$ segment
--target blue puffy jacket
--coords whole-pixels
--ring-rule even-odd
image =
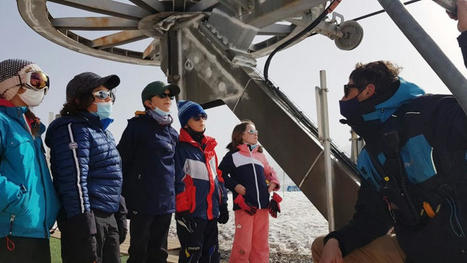
[[[45,143],[50,147],[50,159],[55,188],[62,203],[65,214],[67,218],[79,215],[94,210],[110,213],[118,212],[122,181],[121,162],[112,134],[108,131],[103,129],[99,118],[88,112],[82,112],[75,116],[63,116],[53,121],[47,131]]]
[[[2,100],[0,108],[0,238],[9,235],[22,237],[41,238],[49,238],[49,230],[54,224],[59,207],[59,203],[54,190],[45,158],[41,138],[32,136],[24,116],[27,109],[23,107],[4,107],[6,101]],[[45,131],[45,126],[41,125],[41,133]]]
[[[162,126],[153,118],[147,114],[140,114],[128,121],[128,125],[124,132],[118,145],[118,149],[122,158],[123,168],[123,192],[129,212],[128,216],[138,213],[153,215],[169,214],[175,212],[175,192],[174,188],[175,174],[174,158],[176,145],[178,140],[178,133],[169,125]]]
[[[176,149],[176,179],[175,183],[176,193],[176,212],[189,212],[195,217],[207,220],[212,220],[219,217],[219,206],[227,203],[227,193],[224,184],[222,173],[218,168],[218,163],[217,156],[214,149],[217,144],[214,138],[205,136],[202,141],[202,145],[192,139],[188,132],[182,128],[180,132],[179,143]]]

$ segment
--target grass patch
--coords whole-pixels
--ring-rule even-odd
[[[61,248],[60,239],[52,237],[50,239],[51,261],[53,263],[60,263],[62,262],[61,257]],[[123,255],[121,257],[121,261],[122,263],[127,261],[128,257],[129,256]]]

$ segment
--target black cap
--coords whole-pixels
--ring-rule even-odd
[[[75,76],[67,85],[66,90],[66,94],[67,102],[77,97],[78,95],[83,94],[91,93],[93,89],[94,89],[102,85],[110,90],[118,86],[120,82],[119,76],[115,75],[111,75],[102,77],[92,72],[85,72]]]

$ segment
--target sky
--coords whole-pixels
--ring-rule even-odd
[[[319,35],[313,36],[275,55],[269,68],[269,77],[311,120],[316,120],[315,86],[319,85],[319,70],[326,70],[329,90],[328,97],[331,139],[344,151],[350,153],[349,128],[337,122],[341,117],[339,113],[338,100],[343,96],[343,85],[347,83],[349,75],[357,62],[368,62],[378,60],[389,60],[404,68],[400,75],[407,80],[415,83],[429,93],[451,93],[392,21],[386,13],[359,21],[364,31],[364,36],[360,45],[352,51],[339,50],[329,38]],[[64,48],[44,38],[28,27],[19,14],[15,0],[2,0],[0,4],[0,61],[9,58],[20,58],[30,60],[38,64],[51,77],[51,87],[42,104],[33,110],[47,125],[50,111],[58,114],[65,100],[65,86],[75,75],[85,71],[91,71],[101,75],[117,74],[121,80],[121,84],[116,90],[117,99],[114,107],[113,117],[115,121],[110,128],[118,142],[128,119],[134,115],[134,111],[142,109],[140,94],[145,85],[155,80],[167,80],[159,67],[134,65],[96,58]],[[456,27],[457,22],[450,19],[442,8],[430,0],[424,0],[407,6],[409,11],[465,76],[467,72],[463,64],[461,52],[456,39],[459,34]],[[219,144],[217,151],[220,158],[226,153],[225,145],[229,142],[232,130],[239,121],[225,105],[208,111],[207,134],[216,138]],[[348,20],[382,9],[377,0],[345,0],[334,10]],[[47,3],[53,17],[77,16],[89,16],[89,13],[52,3]],[[260,58],[258,62],[258,70],[263,71],[265,58]],[[99,33],[93,32],[80,32],[84,36],[92,38]],[[146,46],[149,40],[145,40],[133,46]],[[179,129],[178,121],[175,116],[174,128]],[[281,176],[280,167],[274,165]],[[172,113],[176,116],[175,107]]]

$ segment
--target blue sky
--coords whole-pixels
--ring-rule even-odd
[[[338,100],[342,95],[343,85],[347,82],[349,74],[357,62],[367,62],[382,59],[393,61],[404,68],[401,75],[407,80],[414,82],[430,93],[449,93],[449,91],[385,13],[360,22],[365,33],[362,43],[353,51],[343,51],[336,48],[334,42],[323,36],[314,36],[286,50],[275,55],[270,67],[269,76],[312,120],[316,120],[314,87],[319,84],[319,70],[326,69],[328,79],[331,135],[335,143],[348,152],[350,148],[348,128],[338,123],[339,115]],[[51,77],[51,88],[43,103],[33,111],[47,124],[49,111],[58,113],[64,101],[66,84],[74,75],[86,71],[93,71],[100,75],[117,74],[121,79],[121,83],[117,90],[117,100],[114,106],[114,115],[115,121],[110,127],[118,141],[126,123],[126,119],[131,118],[135,110],[142,110],[140,92],[148,82],[166,79],[159,67],[141,66],[105,60],[78,53],[62,47],[44,38],[28,27],[19,14],[15,1],[0,1],[0,60],[11,58],[21,58],[33,61],[40,65]],[[463,65],[461,53],[456,40],[459,33],[456,28],[456,22],[449,19],[442,8],[431,1],[426,0],[410,5],[408,9],[465,76],[466,71]],[[222,158],[233,127],[237,121],[234,115],[225,107],[208,110],[209,116],[207,134],[214,136],[219,141],[218,154]],[[343,0],[336,10],[348,20],[382,8],[376,0]],[[86,13],[54,4],[48,4],[53,16],[87,15]],[[258,69],[263,70],[264,58],[258,61]]]

